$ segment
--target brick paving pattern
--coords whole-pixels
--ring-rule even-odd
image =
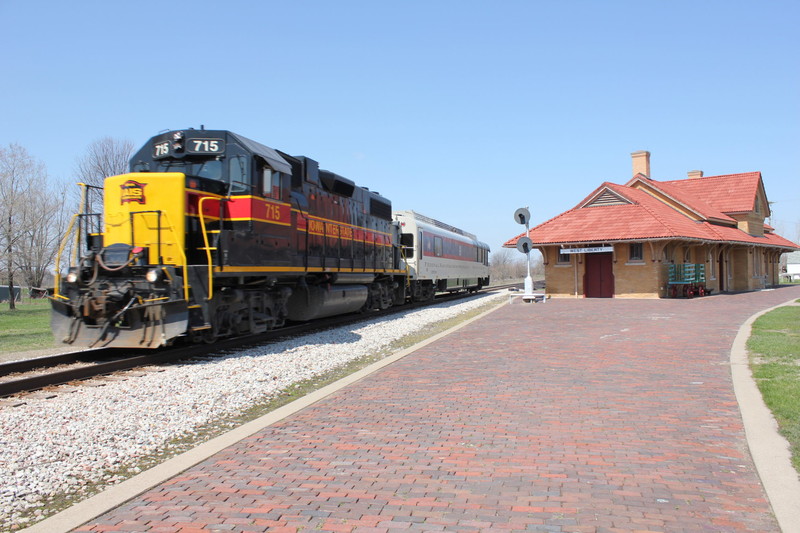
[[[800,287],[755,293],[715,296],[692,300],[553,300],[545,304],[510,304],[289,418],[258,433],[79,529],[83,531],[228,532],[315,530],[358,533],[404,531],[676,532],[779,531],[748,451],[730,375],[729,352],[739,325],[755,312],[800,296]]]

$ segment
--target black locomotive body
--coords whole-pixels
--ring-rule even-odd
[[[131,173],[105,179],[103,214],[83,212],[76,216],[77,254],[53,299],[53,328],[58,340],[79,345],[157,347],[182,337],[211,342],[218,337],[262,332],[291,320],[303,321],[370,308],[384,308],[405,301],[408,277],[399,245],[399,226],[392,221],[391,203],[380,195],[331,172],[319,169],[316,160],[288,155],[228,131],[200,129],[169,132],[152,138],[131,160]],[[102,216],[103,231],[91,232],[91,223]]]

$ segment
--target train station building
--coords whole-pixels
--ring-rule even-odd
[[[531,229],[528,235],[536,249],[542,253],[548,294],[553,297],[594,297],[649,298],[690,296],[712,293],[749,291],[762,289],[779,284],[781,254],[800,249],[798,245],[774,233],[774,229],[765,222],[771,211],[760,171],[705,177],[702,171],[690,171],[685,179],[658,182],[650,177],[650,152],[640,151],[632,154],[633,178],[623,185],[605,182],[573,208]],[[512,248],[524,233],[504,243]]]

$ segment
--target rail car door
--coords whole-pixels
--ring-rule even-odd
[[[604,253],[588,253],[584,255],[585,259],[584,289],[586,298],[612,298],[614,295],[614,286],[613,263],[612,253],[606,252]]]

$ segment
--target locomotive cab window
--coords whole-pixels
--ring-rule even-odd
[[[247,157],[239,155],[229,158],[229,181],[230,185],[229,194],[236,194],[249,193],[252,191],[248,160]]]
[[[268,167],[264,166],[262,170],[262,185],[261,183],[262,190],[261,192],[263,197],[280,200],[282,195],[281,192],[281,173],[273,170]]]

